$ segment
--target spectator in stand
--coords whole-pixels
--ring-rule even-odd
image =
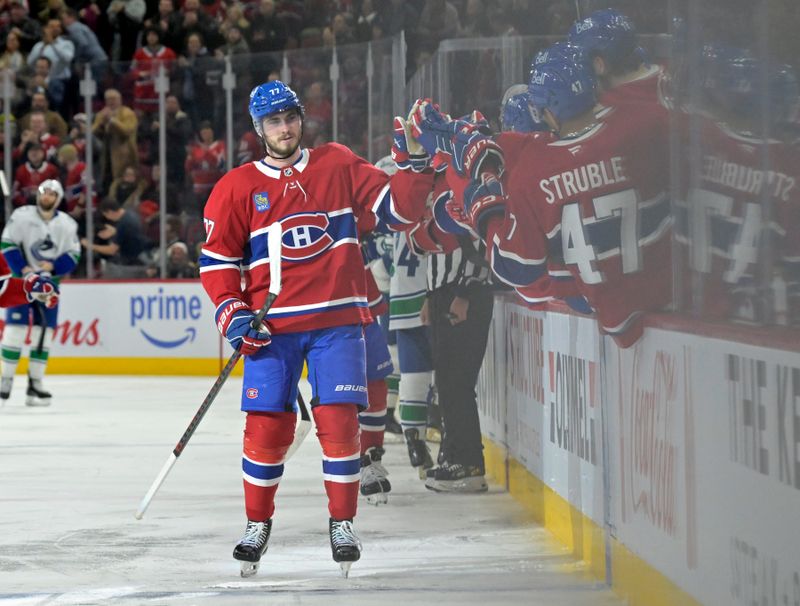
[[[382,8],[378,9],[378,19],[384,32],[388,36],[392,36],[404,30],[408,32],[414,31],[417,25],[417,12],[412,4],[404,0],[390,0],[383,4]]]
[[[195,208],[200,209],[204,207],[212,188],[225,172],[226,149],[223,141],[215,138],[212,122],[205,121],[200,124],[198,139],[190,145],[186,160],[186,171],[192,183],[195,204]]]
[[[373,26],[378,20],[378,13],[376,9],[374,0],[363,0],[360,6],[355,13],[355,27],[354,34],[358,42],[366,42],[372,39]]]
[[[24,112],[29,110],[32,96],[36,91],[44,91],[48,98],[48,103],[52,98],[48,89],[50,83],[51,67],[51,61],[46,57],[40,57],[34,62],[32,73],[28,70],[24,70],[20,75],[19,79],[24,89],[24,96],[18,107],[18,111]]]
[[[104,277],[112,278],[133,277],[144,277],[146,273],[146,257],[145,252],[147,245],[142,229],[140,218],[136,210],[130,211],[124,208],[114,200],[108,198],[102,201],[99,209],[105,223],[97,233],[98,237],[109,242],[106,244],[90,243],[88,238],[81,238],[80,242],[82,247],[86,249],[91,247],[94,252],[107,257],[104,272]],[[133,266],[129,270],[124,266]]]
[[[86,204],[87,199],[85,177],[86,164],[81,161],[77,148],[73,144],[67,143],[60,147],[57,154],[57,160],[67,174],[63,181],[64,187],[64,199],[62,205],[64,210],[74,218],[81,225],[85,222]],[[79,233],[86,233],[79,229]],[[96,195],[94,197],[96,203]]]
[[[20,129],[23,131],[30,128],[30,117],[35,112],[39,112],[44,113],[47,127],[47,131],[61,139],[66,137],[68,129],[67,124],[63,117],[57,112],[50,110],[49,105],[49,101],[44,90],[38,89],[32,94],[30,102],[30,112],[23,116],[20,120]]]
[[[225,15],[226,10],[222,0],[198,0],[198,8],[210,18],[215,21],[218,22],[222,21]]]
[[[63,0],[46,0],[45,5],[36,13],[36,17],[40,23],[45,23],[51,19],[60,19],[60,15],[61,11],[67,8]]]
[[[179,69],[177,71],[181,95],[181,105],[186,108],[195,126],[205,120],[211,121],[215,119],[215,110],[221,107],[220,83],[222,72],[222,65],[220,61],[211,55],[204,44],[203,37],[198,33],[190,33],[187,39],[185,54],[178,58]]]
[[[127,62],[131,60],[136,49],[138,37],[147,8],[144,0],[113,0],[108,7],[107,16],[114,33],[114,37],[116,41],[117,54],[111,60]]]
[[[21,52],[25,54],[29,53],[33,47],[41,38],[41,28],[39,22],[29,17],[26,2],[23,0],[12,0],[10,10],[10,19],[8,23],[0,29],[0,39],[5,39],[10,31],[14,31],[19,38]]]
[[[27,151],[30,146],[35,143],[41,145],[46,159],[50,160],[54,158],[60,143],[59,137],[50,133],[47,128],[46,117],[43,111],[35,111],[25,117],[28,118],[28,128],[22,130],[20,137],[20,142],[13,152],[13,157],[15,162],[20,162],[27,157]]]
[[[162,64],[168,77],[177,59],[175,52],[162,44],[160,31],[155,26],[144,30],[145,44],[134,53],[131,71],[135,79],[134,88],[134,109],[140,112],[151,114],[158,111],[158,94],[155,89],[155,82]]]
[[[215,53],[218,58],[223,58],[228,55],[249,55],[250,51],[247,43],[242,34],[241,30],[236,26],[229,26],[225,32],[225,43],[216,49]],[[246,71],[237,77],[241,78],[246,75]],[[249,90],[251,87],[247,85],[246,89]]]
[[[234,2],[228,6],[225,16],[220,25],[219,29],[221,35],[226,37],[229,29],[233,27],[238,28],[244,39],[249,40],[251,32],[250,33],[251,24],[244,14],[244,7],[238,2]]]
[[[104,68],[108,61],[108,55],[101,45],[96,35],[89,26],[79,20],[77,11],[71,8],[65,8],[60,15],[62,24],[69,38],[75,46],[74,69],[77,74],[82,77],[85,65],[90,65],[95,79],[100,79]]]
[[[436,43],[444,39],[457,38],[461,31],[458,11],[452,3],[447,0],[426,0],[420,15],[417,33],[420,38]]]
[[[183,6],[181,10],[181,17],[180,32],[186,43],[184,50],[188,50],[188,37],[192,34],[200,34],[202,42],[212,50],[222,42],[219,32],[217,22],[206,14],[200,7],[199,0],[184,0]]]
[[[82,161],[86,161],[87,136],[89,132],[86,115],[82,112],[74,115],[69,127],[69,131],[66,139],[75,146]],[[99,174],[99,169],[101,162],[103,147],[103,143],[97,136],[92,133],[93,145],[93,156],[95,171],[95,179]]]
[[[481,0],[467,0],[464,9],[463,17],[461,21],[463,25],[462,30],[462,35],[466,37],[482,37],[490,35],[487,5]]]
[[[109,188],[108,197],[116,202],[122,207],[128,210],[134,210],[138,208],[142,194],[146,189],[148,184],[146,179],[140,178],[137,168],[133,166],[127,166],[121,177],[113,180]]]
[[[22,76],[27,69],[27,65],[23,53],[19,50],[20,46],[20,40],[19,35],[13,31],[8,34],[5,44],[5,49],[0,57],[0,71],[7,70],[11,71],[13,84],[11,102],[11,108],[17,108],[24,101],[24,94],[25,80]]]
[[[185,171],[184,164],[189,143],[192,137],[193,130],[191,122],[187,114],[181,110],[180,103],[176,95],[170,94],[165,97],[166,123],[166,138],[168,142],[166,153],[167,182],[183,188],[185,181]],[[154,120],[151,125],[152,136],[157,137],[160,126],[158,121]],[[154,152],[149,161],[155,166],[158,162],[157,145],[152,148]]]
[[[183,40],[181,36],[181,25],[182,15],[175,11],[174,0],[159,0],[158,7],[158,13],[152,17],[145,20],[143,25],[147,28],[153,27],[159,30],[163,44],[177,52],[182,51]]]
[[[249,44],[252,53],[263,53],[282,50],[285,48],[288,35],[284,22],[276,16],[274,0],[261,0],[257,12],[252,16],[251,21]]]
[[[106,191],[112,180],[122,175],[125,166],[138,165],[138,155],[136,139],[138,120],[134,111],[130,108],[122,104],[122,97],[119,91],[115,89],[107,89],[104,95],[105,107],[98,112],[92,127],[92,133],[96,135],[103,141],[103,154],[101,158],[100,176],[98,185],[101,191]]]
[[[236,166],[240,166],[249,162],[260,160],[264,157],[264,146],[261,140],[256,134],[252,128],[247,128],[239,139],[236,156]]]
[[[57,19],[50,19],[42,30],[42,40],[36,43],[27,58],[28,65],[33,66],[37,59],[44,56],[51,61],[50,74],[47,89],[54,107],[60,109],[64,102],[67,84],[71,77],[71,63],[75,54],[75,46],[71,41],[62,35],[61,21]]]
[[[323,32],[323,39],[332,39],[336,45],[341,45],[350,44],[355,42],[355,37],[353,33],[352,20],[352,14],[344,12],[339,12],[332,17],[330,24]]]
[[[38,187],[41,183],[49,179],[59,179],[58,169],[51,163],[45,160],[45,152],[41,144],[37,142],[32,142],[26,148],[26,161],[18,167],[15,173],[12,202],[15,208],[29,204],[35,204]]]
[[[186,279],[197,278],[199,275],[198,266],[190,259],[188,247],[184,242],[178,241],[169,245],[166,251],[167,257],[167,278],[172,279]]]
[[[309,85],[304,94],[304,120],[311,122],[316,122],[321,131],[329,131],[332,119],[332,106],[330,98],[323,86],[322,82],[316,81]]]
[[[0,57],[0,69],[8,69],[15,73],[15,74],[27,66],[24,55],[20,50],[20,37],[17,31],[12,30],[7,35],[5,43],[5,49]]]

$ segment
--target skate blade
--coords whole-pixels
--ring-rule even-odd
[[[376,494],[367,495],[366,498],[367,503],[374,506],[377,506],[388,503],[388,495],[385,493],[374,493]]]
[[[26,406],[31,407],[47,407],[51,405],[51,400],[47,399],[48,400],[42,400],[34,398],[30,398],[25,401]]]
[[[387,432],[384,435],[384,443],[396,444],[400,444],[405,442],[404,438],[403,438],[402,434],[398,434]]]
[[[259,566],[259,562],[249,562],[241,561],[240,564],[240,574],[242,578],[246,578],[254,576],[258,572]]]
[[[348,578],[349,576],[350,569],[352,565],[353,562],[349,561],[345,561],[347,562],[341,562],[339,563],[341,570],[342,575],[344,578]]]
[[[476,481],[474,480],[462,480],[450,482],[444,481],[432,481],[428,479],[425,484],[426,488],[435,492],[444,493],[460,493],[465,494],[482,493],[488,491],[488,484],[483,480]]]

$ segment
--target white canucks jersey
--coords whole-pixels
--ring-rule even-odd
[[[69,264],[73,267],[80,255],[80,246],[77,232],[78,226],[75,220],[66,213],[58,212],[48,221],[44,220],[34,204],[16,209],[12,214],[2,233],[2,252],[10,262],[15,250],[21,253],[26,265],[37,271],[42,269],[41,262],[47,261],[57,266],[56,260],[66,254],[70,256],[74,262]],[[53,273],[60,274],[57,268]]]
[[[390,330],[400,330],[414,328],[421,326],[420,312],[426,297],[428,257],[416,255],[409,247],[405,233],[394,233],[393,268],[390,284]]]

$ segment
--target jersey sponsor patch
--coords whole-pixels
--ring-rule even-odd
[[[270,203],[267,192],[260,192],[253,194],[253,201],[258,212],[264,212],[270,208]]]

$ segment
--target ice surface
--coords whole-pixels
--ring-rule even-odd
[[[484,495],[445,495],[428,492],[410,467],[403,444],[388,444],[385,460],[393,487],[389,504],[376,509],[361,501],[356,526],[363,544],[363,555],[345,580],[331,557],[327,533],[328,516],[321,476],[320,450],[313,432],[287,466],[278,496],[271,543],[257,576],[244,580],[230,552],[244,529],[240,464],[243,415],[237,408],[241,379],[230,379],[140,522],[133,518],[136,508],[213,383],[213,378],[54,376],[45,380],[55,399],[48,410],[24,407],[25,377],[18,377],[10,400],[0,411],[0,604],[41,605],[128,604],[317,604],[332,605],[457,604],[546,604],[550,606],[621,605],[607,588],[586,578],[579,567],[545,532],[527,519],[520,505],[495,485]]]

